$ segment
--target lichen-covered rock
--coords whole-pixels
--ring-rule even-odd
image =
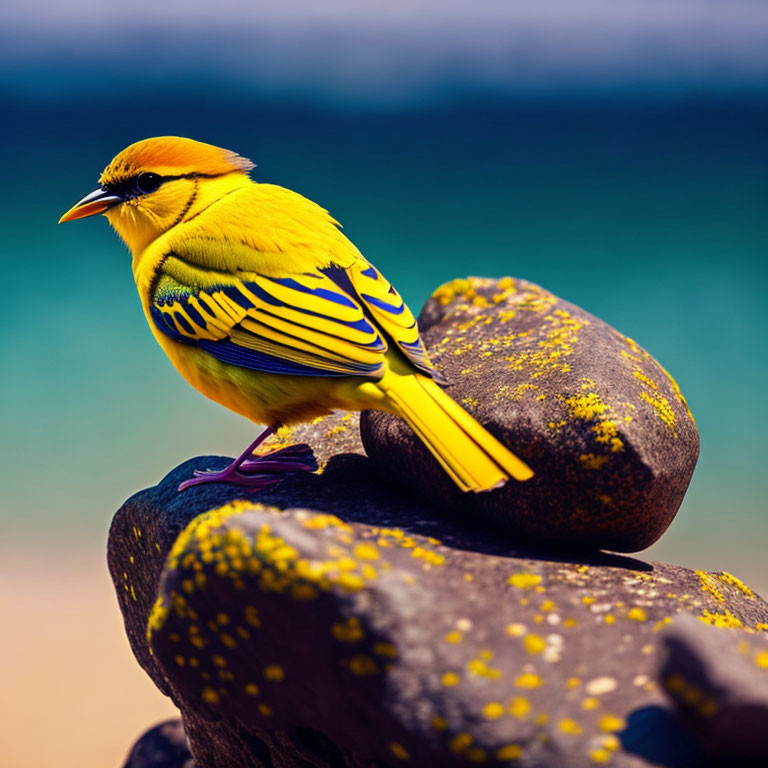
[[[463,494],[454,486],[408,426],[394,415],[366,411],[360,424],[366,450],[391,480],[405,482],[437,508],[457,510],[462,516],[482,516],[503,526],[519,537],[571,547],[602,548],[633,552],[649,546],[663,533],[677,512],[692,475],[699,451],[698,433],[684,397],[670,375],[640,346],[587,312],[524,280],[471,278],[442,285],[423,308],[419,321],[432,358],[449,381],[448,393],[532,466],[537,475],[526,483],[509,482],[504,489],[477,495]]]
[[[695,733],[704,753],[722,766],[765,766],[768,762],[768,635],[760,633],[750,634],[739,631],[724,631],[703,627],[688,616],[679,616],[665,632],[660,671],[662,685],[676,706],[683,720]],[[734,616],[720,622],[727,626],[739,626]]]
[[[679,612],[693,614],[697,623],[740,625],[756,632],[768,622],[768,605],[735,578],[609,554],[554,555],[512,549],[495,535],[461,528],[456,521],[438,520],[421,505],[378,482],[368,459],[350,454],[326,460],[320,475],[300,476],[255,497],[226,486],[195,487],[179,495],[175,488],[195,468],[220,468],[229,460],[209,457],[186,462],[156,487],[137,494],[115,516],[110,535],[109,561],[132,646],[140,663],[181,709],[194,760],[204,768],[429,766],[504,765],[531,768],[579,768],[600,763],[629,768],[654,765],[689,768],[703,764],[700,748],[681,726],[656,676],[664,629]],[[297,431],[295,437],[346,441],[355,450],[354,425],[338,415]]]
[[[195,768],[195,763],[190,753],[181,719],[166,721],[146,731],[137,741],[132,748],[123,768]]]

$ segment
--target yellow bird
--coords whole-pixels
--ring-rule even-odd
[[[317,468],[309,446],[294,446],[254,457],[255,448],[279,426],[310,420],[336,409],[355,410],[374,409],[396,414],[406,420],[461,490],[478,492],[498,488],[511,477],[524,481],[533,475],[530,469],[437,386],[442,377],[430,361],[414,317],[394,288],[340,231],[340,226],[324,209],[291,190],[250,180],[251,161],[233,152],[183,137],[159,137],[137,142],[119,153],[101,174],[98,187],[62,216],[60,223],[103,212],[132,253],[132,269],[145,314],[155,338],[181,375],[204,395],[267,428],[227,470],[197,473],[178,489],[209,482],[229,482],[257,490],[277,482],[287,473]]]

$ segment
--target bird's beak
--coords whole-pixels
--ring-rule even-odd
[[[109,191],[102,188],[98,188],[83,198],[77,203],[60,218],[59,223],[63,223],[69,221],[101,213],[116,204],[122,202],[122,198]]]

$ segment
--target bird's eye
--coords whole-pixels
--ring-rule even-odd
[[[151,172],[147,172],[139,175],[136,179],[136,187],[141,194],[147,194],[156,190],[162,182],[162,178],[157,174]]]

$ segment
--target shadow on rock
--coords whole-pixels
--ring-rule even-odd
[[[628,753],[638,756],[652,765],[662,768],[699,768],[711,764],[705,759],[705,755],[701,748],[681,724],[673,711],[666,707],[658,706],[647,706],[634,711],[628,716],[626,729],[619,734],[623,749]]]
[[[282,508],[305,508],[332,514],[347,522],[362,523],[373,526],[394,526],[410,532],[439,538],[453,547],[486,554],[608,566],[648,571],[653,567],[638,558],[612,553],[583,549],[568,549],[565,544],[545,546],[535,541],[527,541],[520,535],[517,540],[507,531],[502,532],[492,523],[482,518],[469,521],[454,510],[429,509],[420,499],[409,498],[399,485],[387,482],[373,462],[366,457],[352,453],[332,456],[321,474],[302,474],[285,480],[282,484],[255,494],[246,493],[234,487],[218,486],[215,492],[218,504],[225,500],[245,499]],[[211,487],[193,488],[185,491],[182,498],[173,496],[174,489],[196,469],[216,469],[226,467],[230,460],[223,457],[203,457],[185,462],[165,478],[157,490],[169,499],[171,508],[185,509],[185,516],[212,508]]]

